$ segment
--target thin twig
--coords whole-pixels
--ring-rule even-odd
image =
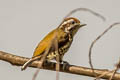
[[[120,58],[119,61],[116,65],[114,71],[113,69],[113,74],[110,78],[109,80],[112,80],[115,74],[118,70],[120,68],[119,64],[120,66]]]
[[[109,73],[110,72],[105,72],[99,76],[96,77],[95,80],[98,80],[105,75]]]
[[[32,80],[35,80],[40,70],[38,67],[32,78]]]
[[[112,74],[110,78],[108,79],[111,80],[112,80],[115,74],[118,69],[118,67],[114,67],[116,68],[114,69]]]
[[[58,48],[58,37],[57,39],[58,32],[56,32],[54,36],[55,36],[54,40],[53,41],[53,46],[55,47],[56,55],[56,63],[57,61],[56,66],[56,80],[59,80],[59,76],[60,66],[60,57],[59,53],[60,55]]]
[[[60,68],[59,63],[60,65],[59,60],[59,55],[58,51],[59,53],[58,49],[58,45],[57,36],[57,31],[53,37],[49,43],[48,41],[48,47],[47,47],[45,52],[41,58],[40,61],[40,65],[39,63],[38,68],[33,76],[33,79],[31,80],[35,80],[40,70],[40,68],[42,68],[43,63],[45,60],[50,51],[51,48],[55,48],[55,49],[57,56],[56,61],[57,59],[56,69],[56,73],[57,71],[56,76],[56,80],[59,80],[59,70]]]
[[[103,21],[106,21],[106,18],[100,14],[90,9],[86,8],[77,8],[75,9],[74,9],[67,14],[63,19],[63,21],[59,24],[61,25],[63,23],[64,19],[68,18],[69,17],[73,14],[77,12],[78,11],[84,11],[89,12],[96,16],[97,17],[101,18]]]
[[[68,13],[64,18],[64,19],[71,16],[73,14],[78,11],[86,11],[91,13],[96,16],[100,18],[104,21],[106,20],[105,17],[102,16],[102,15],[95,12],[87,8],[77,8],[73,10]]]
[[[51,47],[53,47],[54,40],[53,42],[54,38],[50,41],[52,42],[48,42],[48,46],[42,56],[40,60],[40,65],[39,63],[38,68],[34,74],[32,80],[35,80],[40,70],[40,68],[42,68],[43,63],[45,60],[49,52]]]
[[[90,66],[93,71],[93,73],[95,73],[94,70],[94,68],[92,64],[92,58],[91,60],[92,56],[91,58],[92,50],[92,49],[95,43],[106,33],[113,27],[116,25],[120,24],[120,22],[116,22],[118,23],[115,23],[111,25],[109,26],[111,27],[109,27],[101,34],[93,41],[89,49],[89,62]]]
[[[120,59],[118,65],[117,63],[115,69],[109,72],[106,72],[99,76],[97,76],[95,80],[97,80],[106,75],[107,74],[112,73],[112,74],[109,79],[110,80],[112,80],[115,74],[119,68],[120,63]]]

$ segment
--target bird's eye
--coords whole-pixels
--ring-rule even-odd
[[[72,21],[72,24],[75,24],[75,21]]]

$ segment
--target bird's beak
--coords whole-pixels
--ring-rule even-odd
[[[80,27],[86,26],[88,24],[80,24]]]

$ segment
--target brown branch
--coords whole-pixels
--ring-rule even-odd
[[[61,68],[60,71],[62,72],[74,74],[87,76],[92,77],[94,77],[94,75],[92,71],[92,69],[85,67],[78,66],[72,65],[65,66],[67,67],[63,70],[62,66],[63,67],[62,63],[61,65],[60,63]],[[0,52],[0,60],[1,60],[11,63],[12,65],[21,66],[27,61],[29,60],[29,58],[25,58],[25,57],[18,56],[8,53],[1,51]],[[112,72],[106,69],[94,69],[95,74],[99,76],[100,75],[101,75],[106,72],[107,73],[109,73],[105,75],[100,78],[107,79],[109,79],[112,74]],[[43,69],[45,69],[55,71],[55,67],[56,63],[52,62],[48,62],[44,64],[43,65]],[[39,64],[39,61],[34,61],[30,66],[30,67],[37,68]],[[120,73],[116,73],[113,78],[113,80],[120,80]]]
[[[99,35],[91,44],[89,49],[89,63],[92,70],[93,70],[93,73],[94,73],[94,68],[92,63],[92,56],[91,55],[92,55],[92,49],[95,44],[101,38],[102,38],[102,36],[104,36],[111,28],[115,27],[115,26],[120,24],[120,22],[113,23],[112,25],[110,25],[107,29],[106,28],[104,32],[102,32],[102,34]],[[99,76],[96,75],[95,73],[94,75],[96,76],[96,78],[100,78],[101,75]],[[115,74],[116,73],[116,70],[113,72]],[[111,75],[114,76],[114,75]],[[119,69],[117,68],[117,69]],[[102,74],[103,75],[103,74]],[[111,77],[112,78],[112,77]],[[112,80],[112,79],[111,80]]]

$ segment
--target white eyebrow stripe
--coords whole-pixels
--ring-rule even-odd
[[[66,21],[61,25],[64,25],[68,23],[73,21],[73,19],[71,19]]]

